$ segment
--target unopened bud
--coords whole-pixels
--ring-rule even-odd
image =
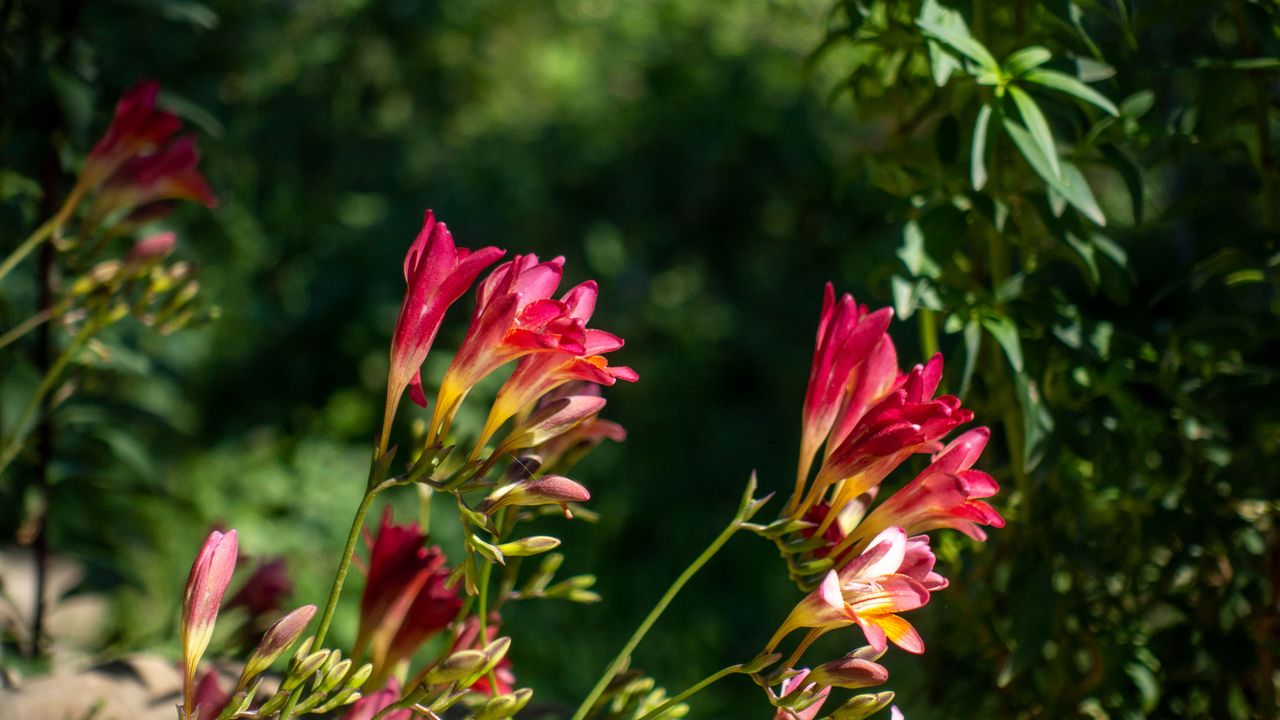
[[[878,693],[863,694],[854,697],[831,713],[832,720],[864,720],[890,704],[894,698],[894,694],[891,690]]]
[[[373,668],[372,664],[366,663],[355,671],[345,683],[346,688],[355,690],[362,687],[372,674]]]
[[[543,477],[532,478],[500,488],[487,498],[482,507],[485,512],[492,513],[503,507],[510,506],[535,506],[555,504],[560,505],[568,513],[567,502],[584,502],[590,499],[590,494],[585,487],[566,477],[555,475],[548,475]]]
[[[337,687],[339,683],[343,680],[351,669],[352,663],[351,659],[347,659],[339,662],[329,669],[319,687],[319,692],[323,694],[327,694]]]
[[[247,661],[242,676],[242,681],[255,677],[269,668],[299,637],[315,615],[317,608],[313,605],[306,605],[293,611],[275,623],[267,630],[262,639]]]
[[[461,650],[452,654],[435,667],[429,671],[426,677],[426,684],[435,685],[445,684],[473,676],[477,676],[483,673],[483,669],[489,660],[482,650]]]
[[[286,678],[281,687],[285,690],[293,690],[317,672],[329,659],[332,651],[326,650],[319,650],[300,661]]]
[[[557,538],[546,536],[532,536],[500,545],[496,548],[504,555],[511,557],[521,557],[537,555],[553,550],[561,545],[561,541]]]
[[[850,689],[857,689],[879,685],[887,681],[889,674],[884,667],[874,662],[856,657],[851,654],[846,657],[819,665],[812,670],[806,680],[822,685]]]
[[[163,258],[173,251],[176,241],[176,235],[172,232],[160,232],[139,240],[130,250],[126,256],[126,261],[132,264],[145,264]]]

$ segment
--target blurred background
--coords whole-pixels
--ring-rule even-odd
[[[428,207],[446,221],[460,244],[566,256],[566,281],[600,280],[597,325],[627,338],[617,358],[640,372],[640,383],[612,388],[605,415],[629,429],[626,443],[599,448],[574,474],[592,489],[599,523],[546,521],[566,539],[566,571],[597,573],[602,604],[521,603],[508,608],[515,673],[544,703],[574,705],[669,581],[730,517],[749,472],[784,494],[794,476],[801,406],[824,281],[898,313],[892,331],[904,366],[944,352],[946,381],[995,433],[981,466],[998,477],[1007,525],[982,546],[952,533],[935,542],[951,586],[913,616],[929,647],[922,657],[890,652],[891,685],[907,718],[1263,718],[1276,716],[1280,544],[1277,513],[1280,183],[1280,9],[1272,2],[721,0],[714,2],[587,0],[230,0],[0,1],[0,247],[10,248],[41,220],[40,195],[66,187],[123,89],[151,77],[197,135],[219,208],[185,207],[162,223],[180,233],[178,255],[199,265],[204,300],[221,308],[217,320],[168,338],[124,325],[58,415],[45,536],[54,553],[83,563],[85,577],[70,595],[103,597],[106,616],[81,647],[95,658],[146,648],[173,655],[182,582],[198,542],[213,524],[237,527],[246,554],[288,557],[293,603],[321,601],[361,487],[385,388],[388,343],[403,290],[400,262]],[[675,692],[715,669],[754,655],[798,597],[772,546],[742,535],[689,586],[636,654],[633,662]],[[27,461],[0,477],[0,543],[31,543],[30,517],[44,497]],[[767,703],[747,680],[728,680],[697,699],[693,717],[767,717]],[[37,379],[21,344],[0,355],[0,417],[12,418]],[[0,319],[8,328],[32,312],[35,279],[18,272],[4,283]],[[423,372],[429,385],[439,378],[464,329],[467,304],[458,304]],[[1044,172],[1044,135],[1005,85],[1022,86],[1040,109],[1065,172]],[[1041,63],[1104,96],[1020,74],[1010,55],[1030,46]],[[1003,64],[994,77],[954,48],[959,27]],[[431,530],[446,547],[458,533],[445,512]],[[12,634],[3,661],[29,670]],[[350,603],[336,625],[340,638],[355,634]],[[819,645],[832,657],[851,646],[849,635]]]

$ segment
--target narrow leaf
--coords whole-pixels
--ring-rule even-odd
[[[983,318],[982,323],[1003,349],[1015,373],[1022,374],[1024,365],[1017,326],[1006,316],[989,315]]]
[[[970,35],[966,27],[945,26],[919,19],[916,24],[928,35],[940,41],[975,62],[982,68],[991,72],[998,72],[999,66],[995,59],[984,45]]]
[[[1039,107],[1031,96],[1019,87],[1010,85],[1008,91],[1033,138],[1040,147],[1054,176],[1061,177],[1061,170],[1058,160],[1055,142],[1047,121]]]
[[[1042,65],[1052,59],[1052,55],[1050,51],[1042,46],[1031,46],[1014,52],[1007,57],[1003,65],[1004,71],[1011,76],[1020,76]]]
[[[970,163],[971,181],[975,190],[981,190],[986,184],[988,177],[985,160],[987,138],[992,110],[990,105],[983,105],[980,109],[974,123]]]
[[[1113,116],[1119,116],[1119,110],[1110,100],[1097,91],[1075,78],[1067,74],[1047,69],[1038,69],[1028,72],[1025,76],[1026,80],[1042,86],[1063,92],[1096,106]]]
[[[1070,204],[1098,225],[1105,226],[1105,218],[1081,172],[1073,164],[1063,161],[1063,174],[1055,176],[1050,168],[1048,160],[1027,130],[1011,120],[1005,119],[1003,124],[1005,129],[1033,169],[1045,180],[1051,190],[1058,193]]]

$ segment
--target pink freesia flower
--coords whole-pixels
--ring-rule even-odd
[[[171,113],[155,109],[159,86],[155,81],[145,80],[126,91],[116,105],[114,117],[103,136],[97,142],[87,158],[81,173],[81,183],[88,187],[96,186],[112,174],[131,157],[154,150],[180,129],[182,124],[179,118]]]
[[[970,469],[979,457],[989,438],[989,429],[976,428],[961,435],[935,456],[933,462],[913,480],[874,509],[857,531],[855,540],[868,538],[889,526],[901,526],[911,534],[942,528],[956,529],[979,541],[985,541],[987,536],[980,526],[1004,527],[1004,520],[997,510],[980,499],[991,497],[999,491],[999,486],[988,473]]]
[[[352,657],[360,657],[368,649],[374,668],[371,681],[375,687],[389,677],[399,662],[411,656],[422,644],[448,626],[463,605],[455,590],[445,585],[449,573],[443,552],[437,547],[425,547],[426,535],[422,534],[416,524],[394,525],[389,507],[372,542],[365,589],[362,596],[358,631]]]
[[[195,677],[198,664],[211,639],[220,604],[234,571],[237,554],[237,539],[235,530],[224,533],[215,530],[208,536],[192,566],[185,590],[180,629],[184,686],[184,710],[189,717],[195,710]]]
[[[813,360],[804,405],[799,475],[801,482],[807,477],[813,458],[825,441],[842,409],[850,403],[850,384],[866,373],[858,373],[884,337],[892,316],[891,308],[884,308],[871,313],[865,305],[858,305],[850,294],[843,294],[837,303],[832,283],[826,283]],[[896,363],[890,370],[889,379],[897,375]]]
[[[883,652],[889,640],[910,653],[923,653],[924,645],[916,630],[898,614],[921,607],[928,602],[931,590],[944,588],[947,581],[935,573],[927,543],[910,542],[902,528],[890,528],[876,537],[866,550],[838,571],[829,571],[820,586],[803,599],[786,619],[769,645],[770,650],[789,633],[800,628],[813,628],[820,634],[838,628],[857,624],[863,631],[875,652]]]
[[[442,381],[428,434],[428,443],[446,432],[462,401],[473,386],[503,365],[534,352],[545,351],[580,351],[584,340],[582,325],[567,317],[569,309],[563,302],[551,299],[562,278],[563,257],[543,262],[535,255],[520,255],[497,267],[478,287],[475,310],[466,336]]]
[[[401,694],[400,683],[393,676],[382,689],[366,694],[354,703],[343,716],[342,720],[372,720],[380,711],[400,700]],[[411,709],[405,708],[400,710],[393,711],[383,716],[383,720],[410,720],[415,715]],[[373,683],[367,683],[371,688]]]
[[[561,386],[574,381],[609,386],[619,379],[634,382],[640,376],[627,366],[610,367],[604,355],[623,347],[624,340],[602,330],[584,328],[594,311],[598,294],[598,286],[589,280],[570,290],[562,299],[567,311],[567,320],[583,330],[583,344],[578,348],[562,347],[561,351],[535,354],[523,359],[499,391],[476,445],[476,452],[480,450],[491,435],[509,419],[530,408],[543,396]]]
[[[849,689],[856,689],[880,685],[887,681],[889,674],[886,668],[876,662],[880,654],[870,647],[864,647],[841,658],[816,666],[809,675],[809,679],[821,685]]]
[[[787,708],[777,708],[775,713],[774,720],[812,720],[818,716],[822,707],[831,691],[831,687],[822,687],[818,692],[818,699],[806,708],[797,712]],[[813,692],[817,686],[813,683],[805,683],[811,671],[802,668],[799,674],[788,679],[782,685],[780,696],[784,697],[798,690],[802,689],[807,692]]]
[[[828,455],[800,509],[806,510],[822,498],[832,488],[830,503],[834,510],[823,522],[828,524],[839,518],[844,508],[875,487],[912,454],[934,450],[939,440],[956,427],[972,420],[973,412],[962,407],[958,398],[948,395],[932,398],[941,374],[942,358],[937,354],[928,364],[914,367],[901,388],[891,393],[864,414],[847,437]]]
[[[412,387],[411,397],[422,406],[427,404],[421,387],[420,369],[438,332],[447,309],[467,291],[481,271],[502,256],[505,251],[492,246],[473,251],[456,247],[445,222],[437,222],[432,211],[427,209],[422,228],[405,257],[404,272],[407,287],[391,345],[387,400],[382,435],[384,443],[397,407],[406,387]]]

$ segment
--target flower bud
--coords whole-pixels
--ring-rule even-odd
[[[313,605],[305,605],[293,611],[278,621],[269,628],[247,662],[242,675],[242,682],[252,678],[268,669],[299,637],[315,615],[317,608]]]
[[[469,677],[480,675],[488,661],[484,651],[478,650],[462,650],[453,653],[434,668],[429,671],[426,677],[426,683],[430,685],[437,685],[449,683]]]
[[[126,263],[141,265],[163,258],[171,253],[176,243],[176,235],[172,232],[161,232],[150,235],[138,241],[126,255]]]
[[[559,539],[547,536],[533,536],[499,545],[497,549],[505,556],[512,557],[523,557],[541,554],[556,549],[562,543]]]
[[[809,681],[822,685],[850,689],[857,689],[879,685],[888,680],[888,671],[881,665],[855,656],[851,653],[843,658],[819,665],[812,670],[808,677]]]
[[[345,659],[335,664],[328,670],[319,686],[318,691],[322,694],[327,694],[336,688],[351,669],[352,663],[351,659]]]
[[[216,531],[210,534],[199,552],[190,572],[184,595],[180,632],[183,655],[184,683],[184,706],[188,714],[194,711],[195,674],[198,663],[210,641],[221,602],[234,571],[237,554],[237,535],[232,529],[226,534]]]
[[[528,702],[532,695],[532,690],[524,688],[513,693],[499,696],[487,701],[475,715],[475,720],[504,720],[512,717],[522,709]]]
[[[292,690],[303,683],[319,670],[329,659],[332,651],[326,650],[319,650],[304,658],[290,671],[281,686],[282,690]]]
[[[503,487],[496,491],[481,506],[486,513],[493,513],[505,506],[535,506],[553,504],[561,505],[568,515],[567,503],[572,502],[583,502],[590,499],[590,494],[585,487],[566,477],[555,475],[548,475],[529,479]]]
[[[855,696],[831,713],[832,720],[863,720],[878,712],[891,703],[896,695],[891,691],[883,691],[885,692],[864,694]]]

